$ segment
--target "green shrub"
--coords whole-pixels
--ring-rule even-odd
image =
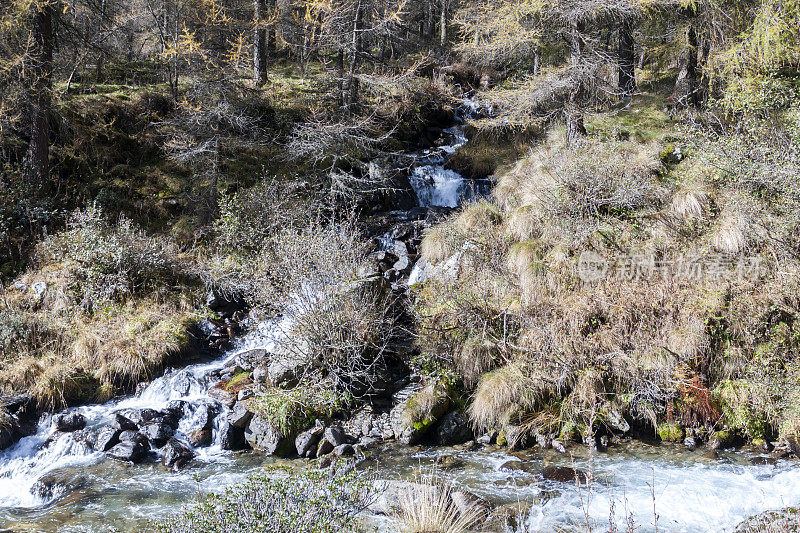
[[[67,262],[75,281],[72,288],[83,307],[89,308],[100,302],[119,301],[151,291],[174,286],[177,281],[187,281],[185,268],[178,259],[179,251],[175,245],[163,239],[148,236],[131,221],[123,216],[113,225],[108,223],[99,208],[92,207],[74,213],[65,231],[48,238],[39,245],[37,252],[39,263]]]
[[[274,533],[334,533],[364,531],[358,522],[358,516],[374,498],[374,486],[367,475],[357,473],[338,464],[338,469],[303,471],[297,472],[285,467],[273,467],[218,495],[211,495],[177,515],[154,524],[155,531],[174,533],[231,533],[269,532]]]
[[[318,418],[331,416],[342,409],[347,403],[346,396],[337,395],[333,392],[320,388],[300,385],[292,389],[287,390],[276,388],[272,388],[256,396],[251,402],[251,407],[256,412],[271,422],[272,426],[282,435],[288,437],[295,435],[312,424]]]

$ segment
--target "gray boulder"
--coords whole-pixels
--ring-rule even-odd
[[[246,428],[244,436],[246,441],[252,448],[263,452],[267,454],[282,457],[290,457],[295,453],[294,440],[283,436],[267,420],[260,416],[254,416]]]
[[[247,443],[244,436],[245,428],[236,426],[226,420],[220,428],[221,438],[221,448],[225,450],[237,451],[247,448]]]
[[[318,419],[314,427],[299,434],[295,440],[295,445],[298,456],[303,457],[311,457],[313,451],[315,451],[320,440],[325,430],[324,426]]]
[[[230,424],[239,428],[245,428],[253,417],[253,413],[248,409],[244,402],[237,402],[228,414],[227,419]]]
[[[120,442],[119,437],[122,431],[119,429],[112,426],[105,426],[99,430],[96,436],[94,446],[96,450],[105,452],[107,451]]]
[[[141,442],[136,440],[127,440],[121,442],[110,449],[107,453],[108,456],[114,459],[125,462],[140,463],[147,457],[149,450],[147,446]]]
[[[142,426],[140,433],[146,437],[155,447],[160,447],[165,445],[170,438],[172,438],[175,432],[175,428],[168,424],[163,422],[152,422]]]

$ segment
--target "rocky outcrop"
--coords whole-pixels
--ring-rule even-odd
[[[435,425],[438,420],[446,413],[450,403],[445,387],[437,383],[431,383],[423,387],[418,383],[413,383],[398,391],[393,397],[395,406],[390,413],[390,422],[395,436],[402,444],[411,445],[419,443]]]
[[[460,444],[474,439],[474,433],[468,419],[462,411],[451,411],[444,416],[439,422],[435,429],[435,436],[434,440],[437,445],[446,446],[450,446]]]

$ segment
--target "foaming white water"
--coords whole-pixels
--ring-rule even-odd
[[[236,342],[233,348],[218,359],[169,372],[149,384],[140,395],[116,400],[103,404],[88,405],[75,409],[86,417],[87,428],[95,429],[111,422],[115,412],[127,408],[142,408],[163,409],[171,400],[184,400],[184,412],[176,436],[183,436],[196,427],[204,407],[212,406],[221,412],[214,422],[214,446],[196,449],[198,460],[209,459],[220,453],[218,426],[225,413],[225,408],[208,396],[209,374],[224,367],[232,358],[245,351],[258,348],[271,349],[288,327],[284,320],[260,323],[253,331]],[[42,476],[55,470],[67,467],[74,468],[97,463],[105,459],[105,453],[93,451],[90,446],[80,440],[81,432],[71,433],[58,433],[53,429],[50,416],[43,416],[34,435],[22,439],[9,449],[0,452],[0,508],[21,508],[42,507],[61,496],[58,491],[45,498],[34,494],[31,490]]]
[[[449,137],[449,143],[434,149],[425,151],[421,154],[422,164],[414,168],[409,180],[417,196],[420,206],[425,207],[448,207],[455,208],[463,201],[468,190],[466,181],[459,173],[444,168],[446,157],[453,154],[459,148],[465,145],[468,140],[462,126],[458,125],[443,130],[443,134]],[[473,111],[472,105],[467,105],[466,100],[463,113],[470,117]],[[457,121],[463,122],[460,115],[456,115]]]
[[[426,165],[415,168],[409,179],[417,195],[421,207],[457,207],[461,202],[465,188],[465,182],[462,176],[454,171],[446,169],[441,165]]]
[[[696,462],[684,464],[648,460],[617,459],[599,458],[596,466],[596,477],[589,490],[562,483],[560,495],[532,508],[528,521],[528,531],[551,531],[556,527],[571,524],[577,527],[585,527],[587,523],[600,529],[608,527],[613,503],[613,519],[619,529],[624,531],[629,518],[636,523],[637,531],[655,531],[657,526],[658,531],[685,532],[709,532],[730,531],[747,518],[769,510],[776,510],[795,505],[800,501],[800,468],[790,463],[775,465],[740,465],[722,462],[707,464]]]

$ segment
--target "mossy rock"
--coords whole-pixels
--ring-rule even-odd
[[[727,449],[737,447],[742,444],[744,439],[736,432],[730,429],[722,429],[724,430],[717,431],[712,434],[709,440],[708,444],[710,448],[715,450],[722,449]]]
[[[685,429],[681,424],[664,422],[658,425],[657,429],[657,433],[660,439],[665,442],[682,442],[685,437]]]
[[[713,392],[714,397],[721,406],[723,418],[728,427],[747,436],[752,439],[759,439],[768,440],[772,433],[772,426],[766,413],[758,412],[753,406],[758,404],[758,396],[762,393],[757,386],[745,380],[729,380],[722,382],[716,386]]]

